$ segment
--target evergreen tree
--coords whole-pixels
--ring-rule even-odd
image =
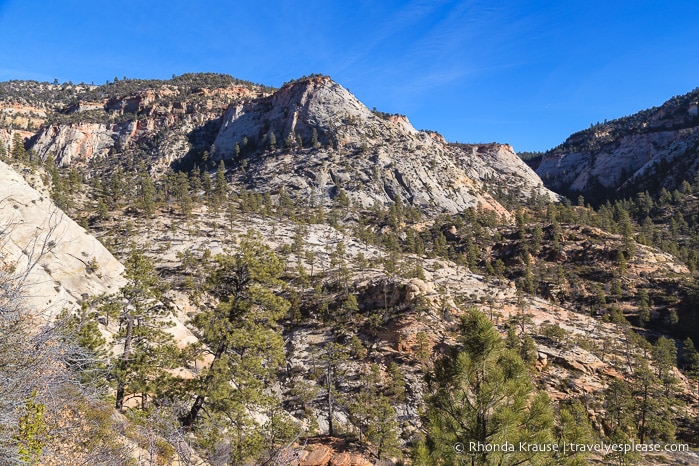
[[[202,175],[200,171],[198,166],[195,166],[189,175],[189,185],[192,193],[192,197],[196,199],[198,198],[202,189]]]
[[[118,166],[111,176],[109,186],[109,194],[108,201],[110,204],[110,209],[116,208],[125,194],[126,190],[126,184],[123,178],[123,171]]]
[[[144,164],[139,164],[137,171],[137,179],[139,196],[139,200],[138,204],[143,212],[143,215],[149,218],[155,214],[155,206],[156,208],[155,198],[156,192],[154,184]]]
[[[508,349],[492,324],[485,315],[476,310],[470,310],[463,320],[461,327],[461,346],[453,348],[435,364],[435,368],[428,378],[427,416],[428,436],[427,443],[437,464],[457,464],[462,457],[452,449],[454,444],[460,443],[468,447],[470,442],[478,442],[482,445],[503,445],[507,442],[514,444],[520,442],[547,443],[552,440],[553,415],[548,397],[543,393],[536,393],[525,366],[518,354]],[[518,451],[512,452],[496,452],[474,451],[472,464],[535,464],[546,459],[551,453]]]
[[[213,201],[212,203],[216,206],[220,206],[225,203],[228,189],[228,184],[226,178],[226,169],[223,160],[220,161],[215,177],[213,197]]]
[[[677,362],[677,350],[674,340],[661,336],[657,341],[652,350],[656,370],[655,375],[661,382],[665,389],[665,396],[669,397],[671,391],[678,381],[674,375],[673,370]]]
[[[633,410],[637,435],[640,443],[645,443],[649,440],[668,442],[674,440],[675,430],[672,420],[671,406],[673,400],[669,393],[663,393],[663,383],[649,367],[645,359],[639,359],[635,369],[632,384],[632,392],[634,399]]]
[[[695,378],[699,371],[699,354],[691,338],[687,337],[682,343],[680,361],[681,362],[680,366],[690,377]]]
[[[557,460],[557,464],[572,466],[586,466],[588,453],[581,451],[574,451],[567,447],[572,443],[586,445],[594,443],[595,435],[589,420],[587,411],[582,402],[578,399],[573,399],[559,402],[557,417],[556,434],[557,441],[561,452],[565,451],[565,455],[561,455]]]
[[[348,351],[346,347],[331,340],[323,346],[320,361],[325,366],[324,371],[324,384],[328,423],[328,432],[330,436],[335,436],[335,411],[337,408],[337,386],[343,373],[342,369],[342,365],[346,363],[348,356]]]
[[[138,250],[133,249],[125,262],[125,276],[127,283],[117,295],[109,297],[101,308],[101,312],[109,317],[118,319],[121,328],[112,341],[115,357],[111,375],[116,383],[116,396],[115,405],[117,409],[123,409],[127,395],[140,395],[141,407],[146,407],[149,396],[160,392],[170,384],[165,382],[171,378],[166,371],[177,364],[177,350],[171,334],[164,331],[170,324],[167,319],[169,312],[159,301],[160,297],[159,280],[151,260]]]
[[[183,215],[187,217],[191,214],[192,208],[192,199],[189,190],[189,180],[185,172],[177,172],[174,180],[173,193],[180,205],[180,209]]]
[[[216,256],[217,266],[208,281],[209,289],[221,302],[216,308],[207,310],[198,315],[194,322],[200,332],[200,339],[211,351],[213,359],[208,368],[188,385],[195,398],[190,410],[181,420],[184,427],[191,427],[197,422],[204,406],[208,406],[207,413],[227,428],[230,435],[227,440],[234,446],[234,464],[242,464],[260,454],[265,447],[263,440],[274,429],[285,424],[284,416],[275,416],[276,421],[262,426],[250,415],[253,411],[270,415],[278,410],[279,400],[267,390],[275,380],[284,360],[284,344],[277,321],[286,315],[290,304],[274,293],[273,288],[279,284],[279,276],[283,270],[283,264],[276,254],[255,235],[249,233],[242,240],[236,254]]]
[[[14,132],[12,140],[12,145],[10,154],[12,158],[16,161],[24,162],[28,160],[27,152],[24,146],[24,141],[20,133]]]

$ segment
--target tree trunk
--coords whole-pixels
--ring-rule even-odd
[[[334,436],[333,417],[333,400],[332,395],[331,372],[331,367],[328,363],[326,387],[327,385],[327,392],[328,416],[328,430],[330,436]]]
[[[121,373],[118,378],[117,387],[115,408],[120,411],[123,407],[123,402],[125,395],[125,386],[126,384],[124,379],[126,370],[127,370],[130,357],[133,337],[134,319],[130,314],[127,318],[127,328],[124,343],[124,349],[119,362],[119,369]]]
[[[193,425],[197,418],[199,413],[203,407],[206,396],[205,394],[198,394],[189,412],[184,416],[179,419],[183,427],[189,428]],[[226,345],[222,343],[218,347],[213,360],[210,366],[210,369],[223,354],[227,349]],[[204,392],[208,391],[208,386],[214,375],[210,373],[205,377],[203,386],[204,388]]]

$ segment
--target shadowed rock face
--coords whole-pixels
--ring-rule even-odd
[[[377,129],[379,119],[347,90],[327,77],[321,76],[306,79],[286,85],[270,97],[245,104],[233,105],[226,113],[223,124],[215,143],[218,158],[229,158],[233,156],[235,143],[242,145],[244,136],[259,146],[269,143],[270,133],[274,133],[279,146],[291,134],[295,140],[299,136],[304,146],[311,146],[315,128],[320,146],[333,145],[344,145],[359,142],[362,136],[369,138],[370,129]],[[412,127],[408,125],[411,132],[417,133]],[[390,122],[385,120],[384,125]]]
[[[73,89],[75,101],[54,96],[54,100],[41,101],[41,96],[27,90],[27,97],[39,107],[29,107],[32,115],[40,115],[41,119],[31,121],[33,130],[22,134],[28,140],[26,148],[34,150],[43,161],[51,154],[58,165],[83,165],[95,159],[99,161],[94,167],[108,166],[115,157],[134,151],[149,156],[149,164],[158,170],[165,169],[174,161],[184,157],[195,145],[197,150],[208,150],[213,140],[199,140],[196,131],[219,119],[227,107],[232,103],[265,95],[267,91],[256,85],[217,84],[212,82],[210,87],[194,87],[172,81],[149,81],[129,84],[120,92],[105,90],[105,86],[78,86]],[[0,140],[7,146],[12,134],[2,131],[2,125],[11,123],[16,126],[17,122],[4,117],[9,112],[14,112],[17,105],[12,102],[0,102]],[[38,94],[46,89],[33,89]]]

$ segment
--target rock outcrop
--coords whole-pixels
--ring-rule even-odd
[[[7,165],[0,161],[0,177],[3,181],[0,186],[0,261],[14,270],[16,275],[23,279],[26,302],[32,307],[43,310],[46,316],[55,315],[65,308],[75,308],[84,297],[116,292],[124,283],[122,275],[123,267],[103,245],[54,205],[49,198],[30,187],[20,175]]]
[[[265,87],[243,82],[225,75],[195,74],[182,76],[165,81],[127,80],[101,86],[23,82],[0,83],[0,140],[8,146],[12,132],[20,129],[27,142],[27,149],[34,150],[43,161],[51,153],[58,165],[85,164],[93,158],[101,158],[103,162],[92,165],[97,168],[114,165],[107,157],[136,153],[150,156],[148,163],[151,169],[162,170],[194,149],[200,151],[209,150],[213,141],[209,124],[216,126],[216,122],[231,103],[262,96],[268,92]]]
[[[79,161],[85,162],[94,156],[105,155],[120,141],[127,142],[133,132],[129,125],[108,125],[104,123],[79,123],[63,125],[53,125],[43,128],[36,136],[31,145],[43,161],[51,154],[58,165],[67,165]]]
[[[51,155],[58,165],[89,165],[90,177],[110,172],[120,160],[145,160],[150,173],[161,173],[171,166],[187,169],[197,163],[201,169],[212,169],[211,161],[225,160],[228,167],[249,164],[250,169],[236,180],[246,187],[275,194],[282,192],[317,203],[331,204],[342,189],[355,204],[368,208],[377,203],[385,205],[401,200],[431,214],[460,212],[469,207],[479,206],[508,215],[495,199],[496,194],[514,192],[526,197],[538,193],[554,201],[557,197],[546,189],[534,173],[516,157],[510,146],[497,144],[473,145],[449,144],[437,133],[416,130],[406,117],[369,110],[362,102],[328,76],[313,76],[290,82],[271,95],[268,88],[219,76],[195,75],[189,78],[164,81],[125,81],[101,86],[6,83],[9,100],[0,102],[7,119],[0,121],[0,139],[8,141],[15,126],[17,114],[34,118],[25,135],[27,149],[35,152],[42,161]]]

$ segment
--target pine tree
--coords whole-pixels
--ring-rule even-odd
[[[673,399],[667,392],[663,393],[663,383],[648,366],[647,360],[639,359],[636,364],[631,386],[634,399],[633,410],[638,439],[640,443],[644,443],[649,439],[666,441],[673,441],[675,433],[675,427],[672,420],[671,406]]]
[[[695,347],[693,340],[688,336],[682,343],[680,359],[681,363],[680,366],[690,377],[695,378],[699,369],[699,353]]]
[[[155,199],[156,192],[154,184],[144,164],[139,164],[137,171],[137,177],[139,197],[139,206],[143,212],[143,215],[148,218],[152,217],[155,213],[156,204]]]
[[[196,199],[198,198],[202,189],[202,183],[201,179],[202,175],[200,171],[198,166],[195,166],[189,175],[189,185],[192,193],[192,197]]]
[[[228,184],[226,180],[226,169],[223,160],[220,161],[215,177],[213,197],[213,204],[218,207],[225,203],[228,189]]]
[[[557,464],[572,466],[584,466],[588,464],[587,457],[588,453],[581,451],[575,451],[566,446],[573,444],[587,445],[594,443],[595,435],[589,419],[587,410],[583,404],[579,399],[559,401],[556,429],[556,436],[560,451],[566,453],[557,459]]]
[[[112,173],[108,189],[109,191],[108,201],[110,204],[110,209],[116,208],[125,194],[126,190],[126,184],[123,178],[123,172],[118,166],[117,169]]]
[[[160,297],[159,280],[151,260],[138,250],[133,248],[126,260],[124,273],[127,283],[117,295],[107,297],[105,304],[101,306],[101,312],[118,320],[120,327],[112,342],[115,358],[111,375],[116,382],[116,396],[115,405],[117,409],[123,409],[127,395],[140,395],[141,407],[146,407],[148,398],[152,394],[158,394],[168,384],[164,382],[170,379],[166,371],[177,365],[177,352],[172,335],[164,330],[171,325],[168,320],[169,312],[159,301]]]
[[[351,394],[348,398],[346,403],[350,420],[359,431],[359,443],[364,442],[366,431],[374,421],[373,409],[380,393],[379,386],[380,381],[379,368],[373,363],[368,370],[359,375],[359,387],[357,392]]]
[[[24,141],[20,133],[14,132],[12,140],[12,145],[10,154],[12,159],[23,162],[27,161],[27,153],[24,146]]]
[[[192,199],[189,190],[189,180],[187,176],[184,172],[177,172],[174,178],[173,194],[180,204],[181,213],[186,217],[190,216],[192,209]]]
[[[220,301],[219,305],[198,315],[194,322],[200,331],[200,340],[209,347],[213,355],[213,363],[190,384],[195,398],[190,410],[180,421],[186,427],[194,426],[205,403],[214,412],[225,413],[233,422],[240,435],[244,437],[247,431],[259,431],[259,427],[250,416],[250,409],[263,410],[273,407],[276,402],[265,390],[274,379],[284,359],[284,345],[277,322],[288,311],[289,303],[274,293],[273,288],[279,284],[279,277],[283,269],[283,263],[270,248],[262,243],[258,236],[248,233],[241,241],[238,251],[232,255],[221,255],[216,257],[217,267],[208,280],[209,289]],[[244,446],[239,441],[238,448]]]
[[[320,358],[320,363],[324,365],[324,384],[326,405],[328,422],[328,433],[331,437],[335,435],[335,411],[337,407],[337,389],[336,387],[343,373],[342,369],[342,365],[346,363],[348,356],[348,351],[346,347],[333,341],[329,341],[323,346]]]
[[[470,442],[479,442],[483,445],[525,442],[536,443],[547,443],[551,441],[553,416],[548,397],[543,393],[536,393],[525,366],[518,354],[508,349],[492,324],[483,313],[471,309],[463,319],[461,327],[461,345],[453,348],[435,364],[434,372],[429,375],[427,406],[428,444],[436,461],[446,464],[456,464],[460,458],[458,453],[453,450],[453,445],[460,443],[468,447]],[[534,464],[544,458],[540,452],[494,452],[472,451],[474,464]]]

